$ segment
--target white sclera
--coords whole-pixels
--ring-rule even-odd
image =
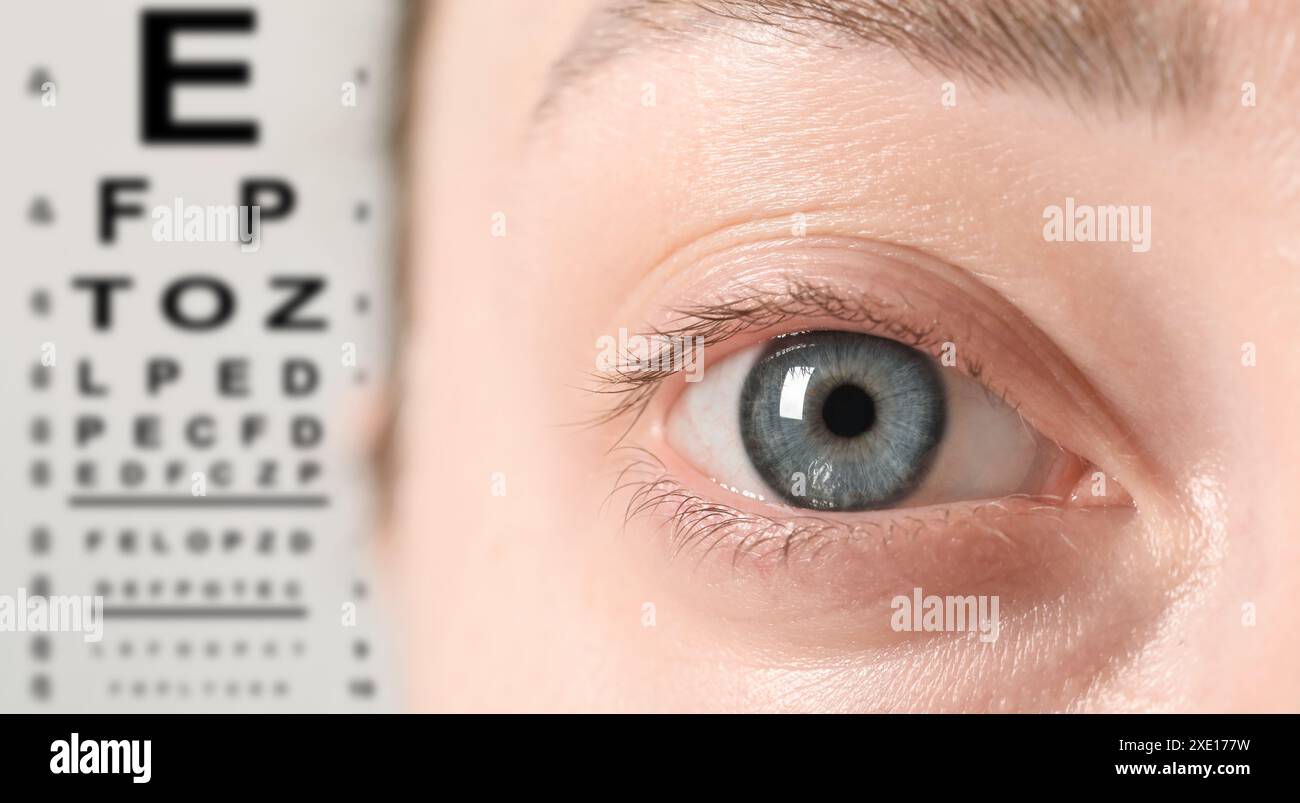
[[[689,384],[670,413],[667,425],[667,438],[670,446],[697,469],[728,491],[764,501],[778,501],[751,464],[741,438],[739,408],[741,391],[747,376],[763,349],[763,343],[737,353],[707,368],[699,382]]]
[[[944,434],[933,457],[929,471],[906,501],[910,506],[995,498],[1028,491],[1027,483],[1032,481],[1044,443],[1042,438],[1025,423],[1014,409],[988,391],[985,386],[963,374],[955,367],[940,368],[947,398],[947,420]]]

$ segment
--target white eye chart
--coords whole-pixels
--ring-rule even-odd
[[[0,603],[0,712],[380,711],[393,709],[397,693],[373,562],[373,500],[358,409],[387,373],[394,220],[389,149],[399,5],[369,0],[230,2],[48,0],[5,5],[0,64],[4,87],[2,239],[6,246],[0,425]],[[30,598],[45,598],[52,621],[56,598],[102,597],[102,634],[40,630]]]

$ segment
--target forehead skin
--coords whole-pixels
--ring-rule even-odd
[[[418,58],[410,157],[412,308],[391,561],[409,638],[412,704],[435,709],[867,709],[898,706],[888,690],[853,672],[812,674],[755,660],[666,587],[610,520],[592,517],[611,484],[600,474],[606,442],[562,426],[577,417],[572,393],[595,339],[662,265],[720,238],[745,238],[806,211],[840,234],[914,247],[969,272],[1024,312],[1105,396],[1138,451],[1156,456],[1157,468],[1131,491],[1147,506],[1147,536],[1188,579],[1124,671],[1062,703],[1078,709],[1293,710],[1300,706],[1300,654],[1293,638],[1299,607],[1300,417],[1294,410],[1300,387],[1300,186],[1294,96],[1297,12],[1291,4],[1205,3],[1224,37],[1195,115],[1093,112],[1032,85],[996,86],[883,47],[823,47],[756,25],[728,22],[700,35],[640,39],[557,89],[555,68],[592,29],[594,3],[452,2],[430,13]],[[1042,209],[1070,197],[1095,204],[1150,204],[1153,247],[1141,255],[1119,244],[1071,248],[1042,239]],[[656,602],[660,624],[649,637],[636,618],[644,602]],[[488,478],[500,472],[509,484],[504,498],[489,494]],[[507,236],[490,236],[497,212],[505,213]],[[1254,628],[1240,624],[1247,603],[1260,613]],[[939,103],[947,81],[956,88],[956,106]],[[1246,342],[1257,350],[1256,366],[1241,365]],[[1253,86],[1255,105],[1242,105],[1244,84]]]

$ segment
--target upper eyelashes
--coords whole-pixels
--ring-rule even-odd
[[[648,332],[666,342],[690,342],[712,352],[712,348],[745,333],[776,328],[792,320],[824,318],[860,326],[866,333],[887,337],[923,351],[936,352],[948,341],[937,322],[906,308],[904,304],[892,303],[863,292],[850,297],[831,287],[790,276],[780,288],[741,288],[724,301],[679,307],[671,324]],[[628,416],[635,420],[665,379],[679,371],[654,355],[624,355],[612,369],[595,373],[591,393],[614,396],[616,402],[593,418],[592,424],[602,424]],[[967,353],[959,357],[966,372],[979,379],[983,371],[982,363]]]

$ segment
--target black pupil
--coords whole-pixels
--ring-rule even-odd
[[[824,423],[830,432],[840,437],[853,438],[869,430],[875,422],[875,405],[870,395],[861,388],[854,385],[846,384],[835,388],[826,398],[822,411]]]

